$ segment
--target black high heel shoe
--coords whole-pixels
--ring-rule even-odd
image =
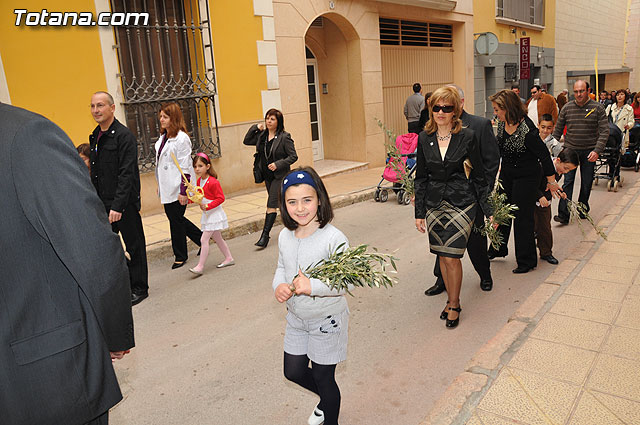
[[[447,319],[449,307],[448,308],[449,300],[447,300],[447,303],[444,309],[440,315],[440,320],[445,320]]]
[[[447,314],[446,324],[446,328],[451,329],[452,329],[458,326],[460,317],[461,307],[456,307],[458,308],[453,307],[449,307],[449,311],[454,311],[458,312],[458,316],[456,319],[450,320]]]

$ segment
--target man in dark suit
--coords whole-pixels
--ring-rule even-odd
[[[500,153],[491,123],[488,119],[470,114],[463,110],[461,118],[464,127],[472,129],[478,138],[487,180],[490,190],[493,189],[500,161]],[[469,237],[467,244],[467,250],[471,261],[480,278],[480,288],[485,291],[490,291],[493,286],[493,282],[490,270],[490,262],[487,253],[487,238],[474,230]],[[437,295],[445,291],[445,287],[440,270],[439,261],[435,261],[434,274],[437,278],[435,284],[425,291],[425,295],[430,296]],[[482,227],[484,223],[484,216],[479,209],[475,219],[474,227]],[[464,91],[456,85],[450,85],[457,89],[462,101],[462,105],[464,108]]]
[[[114,233],[120,232],[131,258],[128,263],[130,279],[132,306],[137,304],[148,297],[148,271],[145,236],[140,215],[140,181],[138,165],[136,140],[130,130],[119,122],[114,116],[115,108],[113,97],[107,92],[96,92],[91,98],[91,112],[94,119],[98,124],[89,138],[91,151],[91,179],[105,208]]]
[[[122,397],[111,360],[121,358],[134,346],[133,324],[127,268],[120,240],[110,229],[103,207],[87,175],[87,170],[68,137],[48,119],[19,108],[0,104],[0,215],[0,244],[3,248],[0,257],[0,355],[0,423],[15,425],[51,425],[108,424],[108,412]]]

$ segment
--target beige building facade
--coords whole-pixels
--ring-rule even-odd
[[[640,13],[638,9],[640,1],[636,0],[615,1],[607,0],[565,0],[557,2],[556,19],[556,39],[555,78],[556,94],[566,87],[571,93],[573,82],[580,78],[589,81],[594,91],[596,82],[595,61],[597,52],[598,90],[604,89],[609,91],[632,86],[631,75],[638,81],[638,32]]]

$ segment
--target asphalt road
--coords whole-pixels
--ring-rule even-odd
[[[315,396],[286,381],[282,374],[282,348],[285,308],[273,298],[271,283],[277,260],[277,235],[282,226],[274,228],[272,242],[265,251],[255,251],[253,244],[259,235],[254,234],[230,240],[229,245],[236,260],[236,266],[219,270],[214,267],[222,258],[216,247],[212,246],[209,262],[202,277],[193,278],[186,267],[170,271],[171,258],[150,266],[150,298],[134,308],[137,347],[115,366],[125,399],[111,411],[111,423],[116,425],[169,424],[243,425],[248,424],[304,424],[318,400]],[[341,424],[392,425],[418,424],[476,351],[498,332],[517,308],[554,269],[552,265],[540,262],[537,269],[524,275],[511,274],[515,261],[511,237],[509,257],[491,262],[495,285],[492,292],[481,292],[478,278],[467,257],[463,258],[464,272],[461,302],[463,308],[459,328],[449,331],[438,317],[445,304],[446,296],[426,297],[422,292],[433,283],[432,269],[435,257],[428,252],[428,237],[414,230],[412,206],[399,206],[392,195],[388,203],[382,204],[369,201],[337,210],[334,224],[346,234],[352,245],[366,243],[399,257],[399,284],[391,289],[359,289],[348,300],[351,312],[348,360],[337,367],[337,378],[342,394]],[[561,262],[573,245],[582,239],[576,224],[560,227],[554,224],[554,254]],[[592,216],[598,221],[625,192],[609,193],[601,182],[591,194]],[[636,182],[638,174],[623,170],[627,183]],[[196,258],[193,252],[188,267],[195,265]]]

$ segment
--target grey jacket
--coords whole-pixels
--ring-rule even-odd
[[[419,121],[421,112],[424,107],[425,103],[424,95],[423,97],[420,93],[414,93],[413,95],[409,96],[405,103],[404,110],[404,115],[408,122],[414,122]]]
[[[122,398],[108,351],[122,351],[133,347],[134,341],[128,271],[119,237],[111,231],[104,208],[93,187],[86,167],[79,157],[72,143],[62,130],[45,118],[22,109],[0,103],[0,215],[0,245],[3,249],[0,255],[0,382],[0,423],[15,425],[73,425],[87,423],[105,412]]]
[[[296,238],[294,231],[284,228],[280,233],[278,242],[279,250],[278,264],[272,284],[274,290],[282,283],[290,284],[298,273],[299,269],[305,270],[309,266],[329,257],[341,244],[345,244],[341,249],[348,249],[348,241],[345,235],[331,224],[327,224],[324,228],[319,228],[311,235],[303,239]],[[287,302],[287,309],[293,314],[304,320],[314,319],[341,313],[348,307],[344,296],[346,292],[342,291],[331,290],[326,284],[317,279],[311,279],[311,296],[303,295],[294,295]]]

